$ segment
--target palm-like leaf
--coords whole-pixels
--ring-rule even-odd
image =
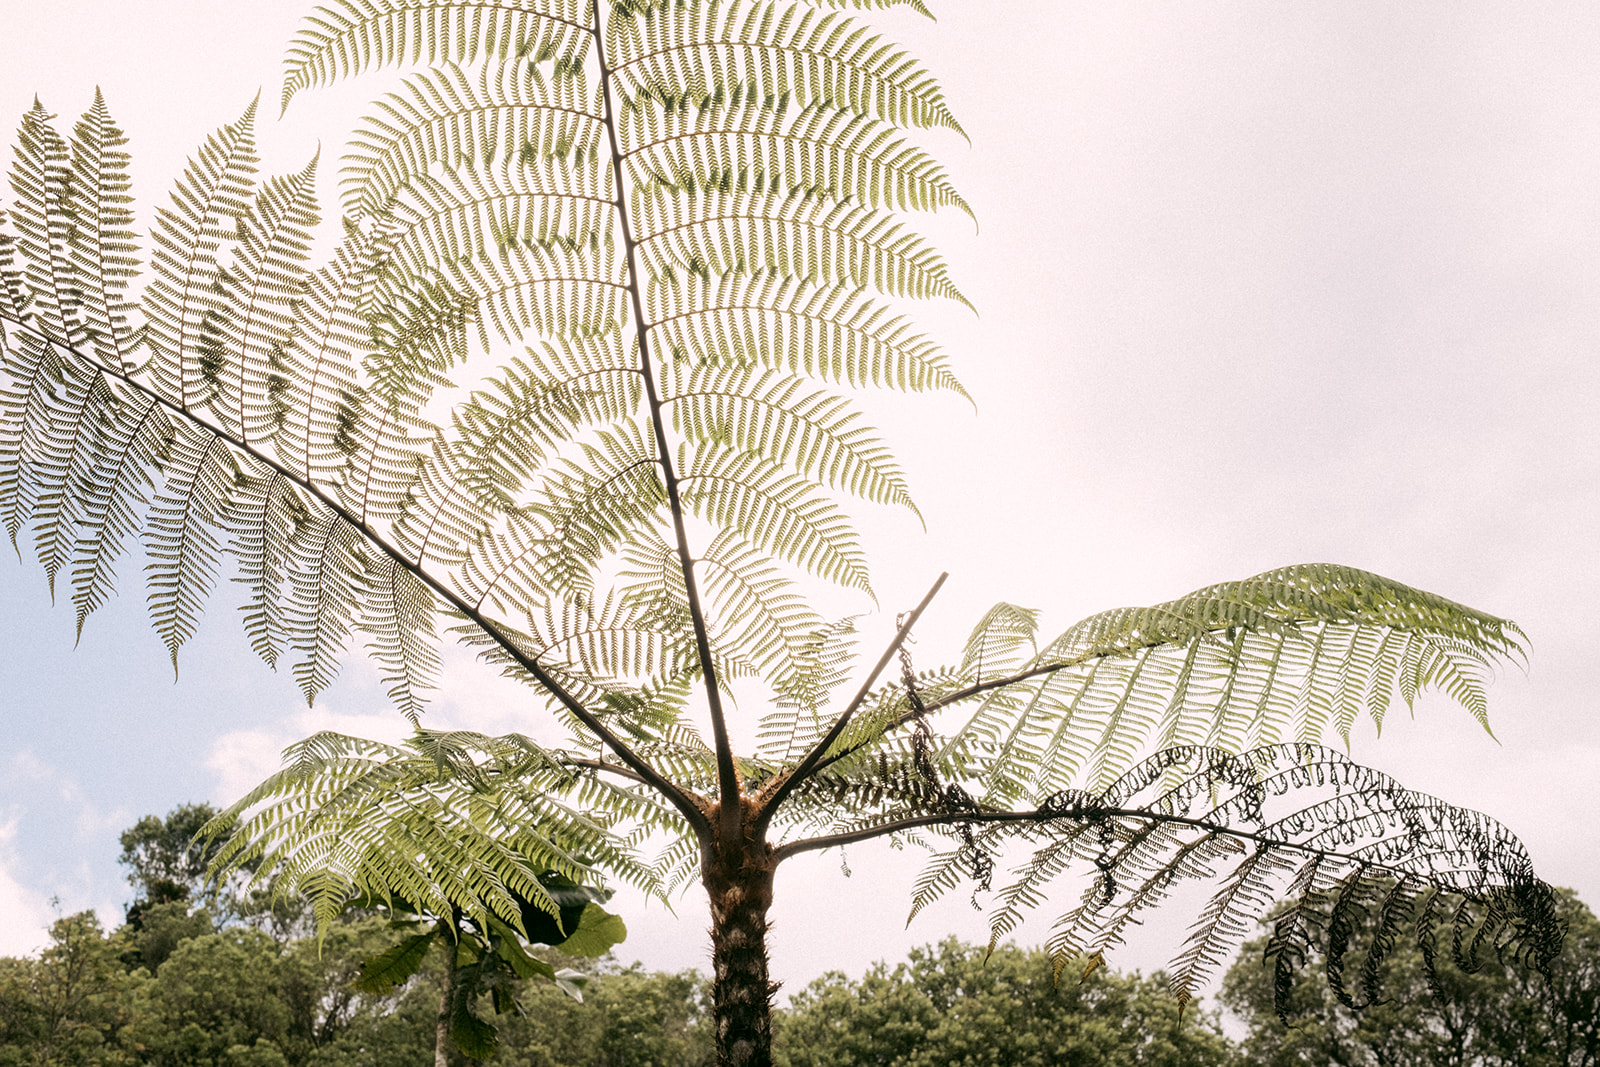
[[[1442,689],[1488,728],[1483,683],[1496,658],[1523,656],[1522,635],[1515,625],[1370,573],[1328,565],[1305,565],[1204,588],[1177,600],[1145,608],[1118,609],[1083,620],[1014,667],[1007,663],[986,679],[970,653],[962,671],[971,683],[939,701],[948,704],[967,694],[982,701],[951,742],[982,753],[980,774],[997,799],[1046,794],[1081,783],[1102,786],[1126,768],[1141,745],[1218,745],[1235,750],[1283,741],[1318,741],[1331,731],[1348,742],[1351,725],[1364,710],[1379,726],[1396,693],[1409,705],[1422,689]]]
[[[637,859],[628,828],[672,825],[675,817],[652,798],[612,788],[517,735],[495,738],[467,733],[421,732],[400,748],[330,733],[318,734],[285,750],[285,767],[220,815],[208,832],[228,839],[215,861],[219,870],[256,862],[254,879],[280,893],[305,895],[321,921],[330,921],[354,896],[400,900],[439,915],[460,907],[482,925],[493,915],[516,927],[523,925],[520,901],[530,901],[552,914],[558,909],[537,877],[547,871],[593,884],[597,868],[651,892],[657,883],[649,867]],[[562,800],[569,796],[612,813],[597,819]]]

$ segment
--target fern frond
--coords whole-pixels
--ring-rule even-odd
[[[105,416],[98,429],[101,436],[93,448],[94,471],[80,486],[84,499],[77,516],[77,539],[73,556],[73,599],[80,636],[88,616],[104,604],[112,593],[116,577],[113,564],[123,555],[127,542],[139,529],[150,493],[176,433],[174,423],[160,407],[145,397],[126,397],[119,403],[107,406]]]
[[[396,708],[416,724],[423,709],[426,691],[434,689],[440,662],[435,643],[435,606],[433,594],[410,570],[391,558],[381,561],[362,600],[361,627],[369,636],[369,644],[384,671],[383,680],[390,685],[389,695]]]
[[[446,914],[453,905],[480,920],[492,915],[521,930],[518,898],[537,901],[545,897],[536,876],[550,869],[588,885],[598,881],[593,863],[649,892],[659,891],[652,871],[635,857],[633,847],[607,823],[581,814],[560,800],[582,777],[524,737],[490,738],[475,734],[420,732],[401,748],[322,733],[285,751],[286,766],[217,819],[211,833],[230,833],[212,870],[215,877],[255,860],[254,880],[281,894],[300,892],[312,901],[319,924],[326,925],[354,898],[396,899]]]
[[[848,679],[855,660],[856,635],[854,617],[848,617],[819,628],[808,636],[788,666],[786,674],[774,681],[775,710],[763,715],[758,726],[758,755],[778,763],[798,758],[821,741],[833,723],[822,714],[827,700],[834,689]]]
[[[210,310],[211,319],[204,324],[200,368],[206,405],[220,426],[242,442],[268,438],[277,428],[277,411],[269,394],[271,373],[290,340],[295,322],[295,307],[305,288],[311,233],[318,220],[315,193],[316,157],[298,173],[270,180],[258,191],[248,213],[239,220],[237,250],[234,262],[219,275],[220,298]]]
[[[760,452],[772,461],[824,485],[872,502],[901,505],[916,512],[901,470],[870,428],[857,423],[859,416],[843,398],[812,388],[803,380],[777,372],[745,367],[686,367],[676,363],[664,368],[663,404],[670,409],[673,428],[691,442],[711,442],[739,452]]]
[[[778,188],[831,202],[850,201],[875,209],[928,212],[952,206],[971,216],[973,212],[929,154],[898,136],[893,128],[868,117],[821,107],[798,109],[791,119],[780,112],[753,112],[751,119],[715,112],[680,114],[668,111],[659,130],[642,134],[635,145],[623,147],[631,180],[638,185],[654,185],[684,197],[719,191],[727,193]]]
[[[179,649],[193,634],[218,572],[222,547],[221,532],[230,525],[231,512],[244,479],[234,456],[218,438],[189,424],[176,423],[177,430],[167,453],[163,480],[151,501],[144,542],[150,561],[146,567],[150,616],[169,651],[176,672]]]
[[[602,134],[600,108],[571,54],[556,57],[557,78],[531,77],[519,63],[479,67],[477,75],[448,63],[408,79],[403,90],[375,102],[383,115],[369,117],[353,139],[341,184],[346,214],[357,218],[387,211],[399,192],[431,174],[468,171],[490,181],[497,175],[525,191],[592,199],[604,195],[604,177],[598,161]],[[525,164],[537,160],[559,165],[527,169]]]
[[[630,202],[641,227],[641,261],[656,285],[668,285],[684,275],[763,273],[848,291],[871,289],[886,295],[911,299],[948,299],[967,304],[940,257],[916,233],[892,217],[847,201],[838,203],[786,189],[696,189],[690,193],[657,184],[639,186]]]
[[[16,198],[11,218],[15,230],[14,247],[20,267],[20,279],[26,293],[24,313],[45,336],[59,338],[66,343],[81,332],[80,303],[82,297],[69,249],[75,229],[75,207],[72,196],[72,177],[67,144],[50,123],[54,118],[36,98],[33,108],[25,115],[18,136],[9,182]]]
[[[620,57],[614,68],[625,99],[638,95],[664,98],[663,107],[705,110],[740,106],[744,99],[791,102],[797,106],[832,105],[902,126],[921,128],[941,126],[961,132],[935,80],[912,56],[845,16],[759,2],[755,4],[649,6],[639,20],[614,19],[610,44]]]
[[[246,586],[250,597],[242,607],[244,627],[253,649],[270,666],[275,666],[288,638],[290,625],[285,613],[285,590],[295,544],[320,508],[306,502],[290,481],[277,471],[252,472],[241,491],[234,526],[233,551],[241,573],[234,580]]]
[[[685,485],[684,503],[693,513],[723,528],[739,529],[752,543],[816,575],[839,584],[870,592],[865,561],[857,540],[840,509],[820,494],[810,480],[787,473],[762,454],[732,451],[714,442],[701,442],[696,446],[684,445],[677,462]]]
[[[1286,891],[1292,905],[1281,917],[1271,950],[1289,971],[1317,937],[1327,937],[1330,961],[1341,961],[1348,946],[1350,910],[1383,901],[1379,935],[1369,946],[1368,966],[1379,966],[1419,885],[1457,896],[1486,909],[1494,941],[1515,945],[1546,965],[1559,949],[1560,930],[1551,910],[1552,890],[1534,877],[1526,852],[1514,836],[1491,818],[1406,789],[1383,773],[1353,763],[1335,751],[1303,745],[1280,745],[1239,754],[1195,746],[1169,749],[1141,762],[1098,795],[1072,791],[1048,798],[1038,811],[990,819],[973,812],[976,829],[953,854],[945,852],[920,884],[928,900],[954,885],[959,862],[979,863],[1009,839],[1039,843],[1014,882],[1002,891],[993,926],[996,939],[1013,929],[1022,912],[1047,902],[1049,884],[1076,865],[1092,863],[1097,872],[1078,906],[1057,919],[1048,943],[1057,964],[1086,953],[1099,955],[1121,941],[1121,931],[1183,883],[1198,881],[1216,884],[1173,964],[1172,989],[1187,1000]],[[1465,942],[1459,953],[1470,959],[1472,946]],[[1329,974],[1338,985],[1337,963]]]
[[[320,7],[289,46],[282,101],[284,108],[298,91],[359,73],[373,66],[426,63],[464,65],[489,56],[502,61],[527,55],[570,54],[587,36],[588,5],[580,0],[479,0],[468,4],[445,0],[338,0]]]
[[[292,669],[308,704],[338,676],[340,660],[354,626],[363,591],[366,561],[359,534],[343,517],[324,511],[305,524],[291,543],[287,604],[283,613],[291,645],[301,656]]]
[[[596,364],[548,351],[542,355],[529,349],[526,358],[511,357],[496,376],[452,413],[450,434],[436,439],[431,456],[418,468],[407,511],[397,531],[400,542],[419,562],[432,557],[452,564],[466,559],[472,547],[490,535],[497,520],[520,507],[539,482],[551,457],[581,429],[620,421],[637,407],[640,390],[637,371],[609,358]],[[612,353],[599,351],[591,353],[604,359]]]
[[[873,386],[907,391],[948,390],[967,396],[936,345],[861,292],[814,286],[778,275],[733,273],[712,279],[691,274],[681,286],[648,288],[646,309],[659,348],[674,360],[703,365],[770,367],[858,387]]]
[[[1240,748],[1289,739],[1316,742],[1330,726],[1346,738],[1357,707],[1363,704],[1378,723],[1395,690],[1409,703],[1424,688],[1441,688],[1487,726],[1483,679],[1497,658],[1522,655],[1521,633],[1513,624],[1366,572],[1320,564],[1286,568],[1240,582],[1212,586],[1163,605],[1102,613],[1074,626],[1010,675],[999,678],[957,738],[986,748],[989,780],[997,795],[1019,796],[1021,788],[1050,792],[1069,785],[1078,774],[1102,785],[1130,764],[1144,742],[1206,744]],[[1027,767],[1028,783],[1023,787],[1019,769]]]
[[[207,380],[200,353],[206,349],[217,320],[228,312],[221,295],[227,260],[239,238],[240,224],[248,218],[255,192],[254,100],[240,119],[217,130],[203,144],[175,188],[169,205],[158,211],[151,262],[153,276],[142,297],[148,327],[143,339],[149,352],[144,369],[161,397],[184,409],[210,403],[216,395],[215,384]]]
[[[303,298],[295,304],[296,320],[291,341],[274,359],[267,379],[267,397],[275,431],[273,438],[278,457],[302,484],[336,483],[359,447],[355,434],[365,396],[360,373],[362,362],[374,349],[373,331],[363,310],[364,297],[394,235],[378,225],[364,229],[347,223],[344,237],[328,264],[307,278]]]
[[[93,104],[75,126],[72,141],[72,226],[69,256],[83,294],[79,307],[81,320],[78,333],[68,339],[105,366],[119,368],[131,367],[134,343],[134,302],[128,296],[129,282],[139,274],[138,244],[133,229],[132,199],[126,138],[114,122],[98,87]]]
[[[802,661],[822,621],[770,557],[745,542],[738,534],[723,530],[708,546],[698,565],[712,627],[723,653],[749,662],[753,671],[768,679],[775,692],[782,693],[798,689],[797,670],[803,670]]]
[[[1038,623],[1038,612],[1002,602],[991,608],[974,628],[966,643],[959,673],[980,683],[986,674],[990,677],[1008,675],[1020,662],[1018,655],[1023,649],[1034,650]]]

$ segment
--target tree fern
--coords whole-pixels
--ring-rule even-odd
[[[1212,881],[1217,890],[1176,959],[1175,992],[1186,997],[1271,901],[1291,900],[1274,940],[1280,968],[1292,970],[1316,938],[1342,960],[1356,909],[1380,906],[1379,959],[1414,902],[1430,932],[1453,893],[1460,952],[1491,943],[1548,962],[1558,930],[1517,841],[1488,819],[1418,795],[1317,745],[1427,689],[1441,689],[1487,726],[1483,684],[1494,663],[1524,655],[1515,625],[1371,574],[1323,564],[1285,568],[1153,606],[1100,613],[1047,640],[1031,608],[996,605],[949,666],[913,664],[906,642],[934,593],[907,615],[873,667],[856,669],[851,620],[828,623],[805,597],[813,578],[870,597],[872,576],[849,515],[857,502],[916,510],[906,476],[861,413],[864,391],[963,391],[943,355],[908,317],[918,299],[965,300],[950,269],[915,229],[916,212],[971,209],[921,140],[923,130],[962,132],[934,78],[844,8],[890,6],[777,0],[332,0],[291,43],[282,99],[377,68],[407,68],[352,136],[341,169],[337,239],[325,262],[313,262],[318,161],[265,181],[256,175],[255,105],[204,141],[158,216],[147,253],[131,238],[122,136],[101,99],[65,138],[41,105],[24,116],[10,182],[16,200],[0,239],[0,513],[15,544],[30,543],[52,579],[67,573],[80,624],[107,599],[135,536],[144,545],[151,615],[175,662],[223,576],[236,577],[249,641],[314,699],[358,645],[371,651],[397,708],[419,724],[439,675],[439,629],[537,691],[571,738],[550,751],[521,738],[422,733],[400,748],[320,734],[289,751],[287,767],[232,808],[225,865],[250,862],[281,891],[308,894],[324,921],[351,899],[382,897],[526,934],[532,907],[555,908],[539,878],[623,878],[656,893],[698,874],[712,901],[717,1026],[727,1062],[767,1062],[769,990],[764,940],[775,866],[792,855],[877,838],[949,837],[916,891],[912,913],[967,879],[994,895],[996,937],[1057,896],[1058,876],[1092,869],[1094,882],[1052,937],[1056,958],[1101,953],[1180,881]],[[733,694],[767,691],[754,756],[738,756],[728,738]],[[995,890],[1011,840],[1033,855]]]

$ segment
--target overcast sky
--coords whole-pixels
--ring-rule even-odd
[[[1585,2],[938,3],[938,24],[899,14],[879,20],[938,73],[968,135],[930,141],[979,217],[938,219],[931,230],[978,314],[932,307],[921,317],[949,350],[978,407],[950,398],[892,400],[871,409],[911,477],[928,529],[900,515],[862,515],[886,616],[913,604],[942,569],[953,575],[918,636],[918,661],[935,663],[998,598],[1044,608],[1053,632],[1098,609],[1156,601],[1295,561],[1358,565],[1519,621],[1533,639],[1532,670],[1503,675],[1489,693],[1497,743],[1441,698],[1392,716],[1380,741],[1363,722],[1352,753],[1415,787],[1498,816],[1525,840],[1542,875],[1600,904],[1600,740],[1594,682],[1600,596],[1600,395],[1600,8]],[[71,608],[50,609],[39,568],[1,565],[0,954],[36,947],[56,896],[64,912],[95,906],[112,923],[127,899],[114,838],[137,817],[197,799],[225,803],[274,767],[280,746],[318,727],[392,738],[404,733],[368,669],[356,664],[312,709],[249,653],[225,590],[174,681],[128,562],[121,594],[74,649]],[[380,80],[299,98],[283,123],[274,119],[282,51],[304,9],[297,3],[76,1],[42,5],[0,0],[0,110],[19,118],[36,93],[69,125],[99,86],[132,142],[142,227],[193,145],[263,92],[261,135],[267,171],[297,169],[322,143],[329,205],[341,138]],[[773,971],[793,990],[828,967],[851,971],[947,933],[986,938],[985,920],[960,897],[902,930],[916,857],[866,846],[850,851],[847,881],[836,853],[789,863],[779,876]],[[533,731],[534,705],[458,657],[429,725]],[[706,966],[704,900],[690,894],[672,916],[629,900],[626,952],[654,967]],[[1153,969],[1178,947],[1185,915],[1155,923],[1114,965]]]

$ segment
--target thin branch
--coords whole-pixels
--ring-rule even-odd
[[[797,854],[851,844],[917,828],[964,823],[969,824],[1044,823],[1066,819],[1107,818],[1135,819],[1158,824],[1177,824],[1273,849],[1286,850],[1347,862],[1361,862],[1369,868],[1399,875],[1407,873],[1385,864],[1365,858],[1360,859],[1340,852],[1292,842],[1195,818],[1159,813],[1144,809],[1123,809],[1086,805],[1081,810],[1049,811],[1043,809],[1021,812],[950,812],[914,817],[883,825],[800,840],[782,845],[774,850],[774,859],[778,862]]]
[[[103,374],[116,379],[184,421],[203,428],[225,444],[245,454],[284,477],[364,535],[372,545],[426,585],[450,607],[484,631],[513,661],[530,673],[538,683],[619,756],[622,761],[682,813],[699,834],[709,825],[696,795],[673,784],[640,757],[527,654],[490,619],[391,544],[364,519],[357,519],[323,489],[250,443],[236,439],[180,405],[170,401],[120,368],[111,368],[69,346],[64,345],[24,323],[10,320],[17,327],[60,349],[64,349]]]
[[[853,698],[841,713],[827,733],[789,773],[775,778],[762,789],[756,801],[756,812],[752,828],[758,840],[778,808],[790,794],[824,763],[824,755],[841,734],[869,694],[878,677],[909,636],[912,629],[948,577],[948,572],[942,572],[924,597],[905,619]]]
[[[599,0],[592,0],[593,24],[596,59],[600,70],[604,125],[610,146],[619,227],[628,267],[627,287],[635,319],[635,335],[660,465],[674,527],[678,559],[683,579],[713,730],[717,763],[721,823],[724,836],[732,840],[740,823],[741,782],[733,754],[721,700],[718,678],[694,573],[694,558],[689,547],[678,476],[671,460],[661,402],[655,383],[643,302],[638,246],[632,232],[627,208],[623,158],[615,127],[612,76],[605,54]]]
[[[1035,677],[1082,666],[1098,660],[1119,656],[1127,656],[1174,643],[1170,641],[1154,641],[1119,649],[1095,652],[1070,660],[1056,662],[1027,669],[1008,676],[979,682],[943,696],[923,700],[922,707],[913,706],[886,724],[883,731],[885,735],[894,730],[917,721],[936,711],[989,691],[1022,682]],[[822,760],[814,770],[822,770],[848,757],[873,742],[863,741]],[[1226,629],[1220,626],[1203,632],[1208,634]]]
[[[565,757],[560,761],[564,765],[583,768],[612,774],[647,785],[651,784],[648,780],[629,768],[601,760],[571,757]]]

